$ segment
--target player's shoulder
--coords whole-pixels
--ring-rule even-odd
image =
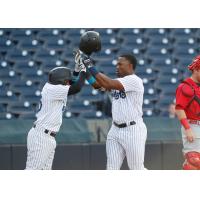
[[[132,75],[128,75],[124,77],[125,79],[134,81],[135,82],[142,82],[142,79],[138,76],[135,74],[130,74]]]
[[[55,91],[60,90],[65,90],[69,89],[70,86],[68,85],[64,85],[58,84],[60,85],[54,85],[47,82],[44,86],[44,89],[49,90],[57,90]]]
[[[187,97],[192,96],[194,95],[194,91],[192,87],[187,83],[185,82],[183,82],[179,84],[177,88],[176,92],[180,92],[185,96],[189,96]]]

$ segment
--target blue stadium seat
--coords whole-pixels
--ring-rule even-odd
[[[56,67],[63,66],[64,64],[62,60],[58,59],[59,60],[44,60],[42,63],[41,68],[43,71],[44,72],[48,73],[50,70]]]
[[[178,68],[183,70],[187,70],[187,66],[191,64],[194,57],[195,56],[188,56],[190,57],[186,56],[188,57],[183,57],[182,59],[178,59],[178,63],[177,64]]]
[[[109,36],[107,35],[112,36],[117,36],[118,34],[119,29],[115,28],[97,28],[93,30],[98,32],[100,32],[98,33],[102,36],[101,37]]]
[[[0,31],[0,37],[9,37],[11,30],[6,28],[5,30],[5,28],[1,28]]]
[[[176,57],[183,56],[181,57],[188,56],[193,56],[193,57],[197,55],[197,52],[195,48],[191,47],[183,47],[178,46],[174,48],[174,52],[173,52],[175,57]]]
[[[4,87],[0,89],[0,104],[4,104],[7,105],[13,102],[18,102],[18,98],[17,97],[13,91]]]
[[[45,47],[50,50],[62,51],[66,48],[67,42],[62,38],[53,38],[49,40],[46,40],[45,43]]]
[[[148,44],[148,48],[154,47],[167,48],[167,49],[171,47],[172,47],[172,40],[170,38],[163,36],[161,37],[150,37],[149,40]]]
[[[86,100],[82,100],[76,99],[75,101],[71,102],[68,106],[68,111],[70,111],[72,113],[79,115],[79,114],[84,112],[93,111],[94,109],[92,105]]]
[[[179,38],[178,36],[175,40],[174,45],[175,49],[177,47],[181,48],[181,47],[185,49],[186,48],[197,48],[198,46],[198,44],[195,38],[193,37],[187,37],[189,38],[181,37]]]
[[[35,34],[34,30],[30,29],[9,29],[11,30],[10,37],[15,40],[22,40],[26,38],[32,38]]]
[[[170,49],[159,47],[155,46],[157,47],[152,47],[147,49],[146,51],[146,55],[155,59],[164,58],[166,59],[171,56],[171,54],[169,50]]]
[[[18,114],[16,115],[26,114],[30,114],[34,113],[34,109],[31,105],[26,102],[11,102],[13,103],[9,103],[9,105],[7,107],[8,112],[12,114]]]
[[[175,63],[173,58],[169,56],[170,57],[165,58],[165,57],[154,58],[150,58],[152,59],[151,64],[151,65],[153,68],[158,67],[158,68],[161,67],[167,67],[171,68],[172,65],[173,67]]]
[[[6,106],[5,105],[1,103],[0,106],[0,113],[6,112]]]
[[[88,100],[90,102],[102,101],[103,99],[103,97],[98,90],[92,89],[93,88],[89,85],[90,86],[84,86],[79,94],[80,96],[79,98],[83,100],[81,101]]]
[[[195,29],[185,28],[179,28],[175,29],[171,29],[171,31],[170,35],[175,38],[185,37],[189,37],[187,36],[191,37],[194,33]]]
[[[159,111],[159,116],[169,116],[169,107],[170,105],[173,101],[166,102],[168,101],[164,102],[166,101],[164,100],[165,101],[161,100],[156,104],[155,110],[156,109],[158,113]]]
[[[37,61],[38,61],[42,62],[46,60],[57,60],[58,58],[57,52],[53,50],[48,50],[44,48],[40,48],[35,54],[33,58]]]
[[[7,58],[5,59],[12,62],[23,61],[27,61],[31,60],[32,56],[33,55],[29,54],[31,53],[25,50],[20,50],[16,48],[13,49],[7,52],[7,54],[5,58]]]
[[[57,29],[41,29],[38,33],[37,35],[37,39],[44,41],[50,40],[52,39],[59,38],[62,34],[61,30]]]
[[[19,49],[24,50],[32,51],[36,51],[38,49],[42,47],[43,43],[40,41],[36,39],[30,38],[25,38],[27,39],[20,40],[18,45]]]
[[[23,113],[19,115],[19,118],[22,119],[32,119],[34,122],[36,119],[36,117],[34,112],[30,113]]]
[[[11,40],[7,38],[0,37],[0,52],[6,52],[10,50],[15,47],[15,43]]]
[[[106,116],[105,115],[102,111],[87,111],[89,112],[84,112],[80,113],[79,117],[85,118],[88,119],[105,119]]]
[[[29,86],[25,84],[24,85],[22,81],[21,83],[17,85],[18,84],[10,86],[9,89],[15,93],[18,94],[26,96],[27,95],[31,95],[40,96],[40,92],[38,88],[39,87],[35,85],[31,85]]]
[[[66,47],[64,51],[62,53],[60,57],[60,59],[61,59],[66,62],[74,62],[74,53],[73,55],[74,50],[75,49],[71,48],[69,47],[70,46]]]
[[[155,116],[154,109],[150,108],[144,108],[143,111],[143,117],[151,117]]]
[[[161,34],[163,36],[167,36],[169,34],[169,30],[164,28],[148,28],[150,29],[146,29],[145,32],[146,37],[159,37]]]
[[[0,113],[0,120],[5,120],[5,119],[9,120],[15,118],[15,116],[10,113],[6,112],[2,112],[4,113]]]
[[[135,29],[127,28],[121,28],[123,29],[119,29],[119,36],[122,38],[127,36],[136,35],[142,35],[144,31],[143,29],[133,28]]]

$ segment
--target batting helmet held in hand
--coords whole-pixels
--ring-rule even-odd
[[[89,31],[85,32],[81,37],[80,40],[79,49],[84,53],[87,55],[91,55],[91,53],[100,51],[101,49],[101,41],[99,33],[94,31]]]
[[[72,78],[71,70],[69,68],[65,67],[57,67],[55,68],[54,68],[49,72],[48,77],[48,82],[54,85],[63,84],[61,85],[66,85],[66,81],[71,80]]]

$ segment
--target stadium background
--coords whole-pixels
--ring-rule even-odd
[[[116,58],[121,52],[130,51],[136,55],[138,60],[138,66],[136,72],[143,80],[145,88],[143,112],[148,131],[148,137],[146,149],[145,164],[148,169],[181,169],[182,160],[180,131],[177,120],[169,117],[169,105],[174,102],[175,89],[179,82],[189,75],[186,67],[198,53],[199,39],[199,29],[117,29],[103,28],[105,29],[83,29],[0,29],[0,125],[1,129],[0,134],[0,169],[24,169],[26,158],[26,134],[31,127],[35,117],[35,112],[40,96],[40,92],[47,79],[47,75],[49,70],[56,66],[67,66],[73,69],[74,64],[73,49],[78,47],[80,34],[87,30],[95,30],[100,33],[102,40],[102,51],[92,56],[97,67],[103,72],[111,77],[115,78],[115,70]],[[108,94],[100,91],[93,90],[90,86],[86,84],[80,94],[70,97],[67,110],[64,114],[63,124],[57,138],[58,144],[54,162],[53,169],[105,169],[106,158],[105,149],[105,143],[106,135],[111,123],[110,108],[110,98]],[[127,169],[126,162],[122,169]]]

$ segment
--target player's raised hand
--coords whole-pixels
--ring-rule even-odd
[[[81,56],[81,52],[79,49],[73,52],[73,53],[75,57],[74,56],[75,66],[75,70],[74,68],[75,72],[80,72],[81,68],[82,61]]]
[[[193,132],[191,128],[186,130],[185,129],[185,134],[188,141],[188,142],[192,143],[193,142],[195,138],[195,134]]]

